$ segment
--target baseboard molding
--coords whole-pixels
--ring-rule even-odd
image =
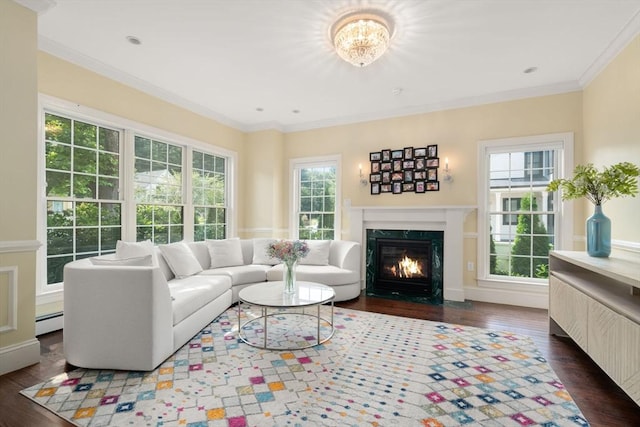
[[[475,301],[526,307],[535,308],[548,309],[548,293],[534,293],[522,291],[511,291],[503,289],[495,289],[476,287],[464,287],[465,299]]]
[[[27,341],[6,347],[0,348],[0,375],[2,375],[40,362],[40,344],[36,337]]]
[[[56,314],[43,318],[36,319],[36,336],[52,332],[63,329],[63,325],[64,317],[62,313],[56,313]]]

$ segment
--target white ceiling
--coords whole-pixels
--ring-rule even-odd
[[[490,102],[579,90],[640,30],[640,0],[229,0],[15,0],[32,7],[35,2],[48,7],[39,14],[39,47],[43,50],[244,131],[270,128],[293,131]],[[341,60],[334,52],[327,32],[337,18],[358,8],[380,9],[390,15],[396,24],[389,51],[382,58],[365,68],[357,68]],[[143,43],[136,46],[127,41],[126,36],[136,36]],[[523,73],[527,67],[538,67],[535,73]]]

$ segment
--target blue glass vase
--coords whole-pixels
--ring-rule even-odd
[[[608,257],[611,252],[611,222],[609,218],[603,214],[601,205],[595,205],[594,214],[586,220],[587,252],[589,256],[596,257]]]

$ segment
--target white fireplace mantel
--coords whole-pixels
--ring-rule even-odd
[[[351,240],[359,242],[362,247],[362,259],[366,259],[365,255],[366,245],[366,230],[372,229],[437,231],[444,231],[443,276],[443,292],[445,300],[460,301],[465,301],[463,285],[463,227],[466,216],[477,208],[475,206],[427,206],[423,207],[350,207],[350,222]],[[365,277],[366,265],[362,265],[361,277]]]

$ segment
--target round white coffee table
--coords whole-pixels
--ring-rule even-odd
[[[255,347],[273,350],[291,350],[307,348],[324,343],[332,337],[334,332],[333,320],[335,291],[330,287],[319,283],[300,281],[296,281],[296,292],[292,294],[284,294],[284,284],[281,280],[280,281],[266,282],[249,286],[239,291],[238,314],[238,335],[241,340],[250,345]],[[274,316],[282,317],[293,316],[311,317],[315,323],[315,337],[304,344],[300,344],[294,347],[268,346],[269,323],[268,319]],[[261,343],[248,339],[245,333],[245,327],[261,321],[263,330],[263,339]],[[260,315],[241,324],[241,308],[242,304],[260,307]],[[330,321],[321,317],[320,308],[324,303],[330,303],[331,311]],[[321,321],[326,322],[330,331],[321,336]],[[301,309],[301,312],[290,312],[290,309]]]

